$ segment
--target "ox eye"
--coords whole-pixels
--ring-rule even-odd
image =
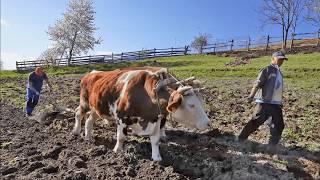
[[[193,104],[189,104],[190,107],[193,108],[196,106]]]

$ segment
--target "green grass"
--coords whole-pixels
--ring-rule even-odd
[[[270,57],[268,56],[252,59],[250,64],[237,66],[233,67],[224,65],[227,63],[235,59],[232,57],[221,57],[210,55],[191,55],[189,56],[182,56],[163,58],[154,58],[154,59],[137,62],[114,64],[98,64],[72,67],[52,68],[47,68],[46,71],[49,75],[80,74],[88,72],[94,69],[97,70],[112,70],[118,68],[130,66],[135,66],[156,65],[152,62],[157,61],[158,66],[166,67],[177,76],[181,78],[185,78],[191,76],[195,76],[202,79],[229,79],[238,78],[255,79],[260,69],[264,67],[270,63]],[[307,89],[320,89],[320,53],[313,53],[311,54],[304,54],[288,55],[289,61],[285,61],[282,67],[286,85]],[[0,78],[8,78],[23,77],[27,74],[21,74],[14,71],[2,71],[0,74]]]
[[[27,75],[24,73],[19,73],[15,70],[1,70],[0,73],[0,79],[15,78],[24,77]]]
[[[189,56],[168,58],[156,59],[161,65],[165,67],[169,67],[172,72],[179,77],[187,77],[191,75],[196,76],[203,79],[229,79],[238,78],[255,79],[260,69],[264,67],[270,63],[270,57],[263,57],[257,58],[252,60],[250,64],[233,67],[224,65],[229,62],[235,59],[231,57],[220,57],[208,55],[192,55],[194,56]],[[308,89],[320,89],[320,53],[313,53],[311,54],[304,54],[290,55],[288,56],[289,60],[284,63],[282,67],[282,71],[284,75],[285,81],[290,86],[298,87]]]

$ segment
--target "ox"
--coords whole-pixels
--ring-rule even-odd
[[[117,126],[117,140],[113,151],[118,152],[123,149],[123,144],[129,127],[133,134],[150,137],[152,149],[152,159],[155,161],[161,161],[161,157],[159,151],[159,142],[160,138],[165,136],[164,126],[165,126],[166,117],[170,114],[174,120],[192,128],[196,128],[202,130],[209,128],[209,120],[203,109],[201,102],[191,86],[182,86],[172,89],[167,86],[173,81],[169,78],[168,69],[155,67],[140,67],[138,68],[127,68],[104,72],[98,71],[93,72],[86,75],[81,79],[80,89],[80,106],[76,109],[75,124],[72,134],[79,135],[81,130],[81,122],[87,114],[89,115],[85,122],[85,139],[90,140],[94,121],[98,119],[112,119],[116,120]]]

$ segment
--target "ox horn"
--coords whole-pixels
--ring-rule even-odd
[[[167,86],[167,85],[172,83],[175,82],[176,82],[173,78],[169,78],[167,79],[166,79],[158,81],[158,83],[156,87],[154,88],[157,92],[158,91],[163,87]]]
[[[194,90],[195,92],[199,92],[206,89],[206,87],[201,87],[203,88],[195,88]]]
[[[196,79],[193,75],[192,77],[186,78],[188,79],[181,80],[176,82],[176,84],[180,84],[187,83]]]
[[[185,86],[178,88],[177,92],[178,92],[183,95],[185,95],[186,92],[192,89],[192,87],[190,86]]]
[[[191,77],[190,77],[184,80],[186,82],[192,81],[197,79],[193,76]]]

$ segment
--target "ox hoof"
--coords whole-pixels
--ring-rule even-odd
[[[162,136],[161,138],[160,136],[160,141],[163,142],[168,142],[168,137],[166,136]]]
[[[72,131],[72,135],[78,136],[79,134],[80,136],[80,131],[74,130]]]
[[[85,135],[84,140],[88,142],[93,142],[93,138],[90,136],[86,136]]]
[[[123,144],[119,143],[120,144],[117,143],[114,148],[113,151],[113,152],[117,153],[123,150]]]
[[[113,150],[114,153],[118,153],[122,151],[124,149],[120,148],[116,148],[116,146]]]
[[[158,156],[152,157],[152,160],[155,161],[162,161],[162,159],[160,155]]]

